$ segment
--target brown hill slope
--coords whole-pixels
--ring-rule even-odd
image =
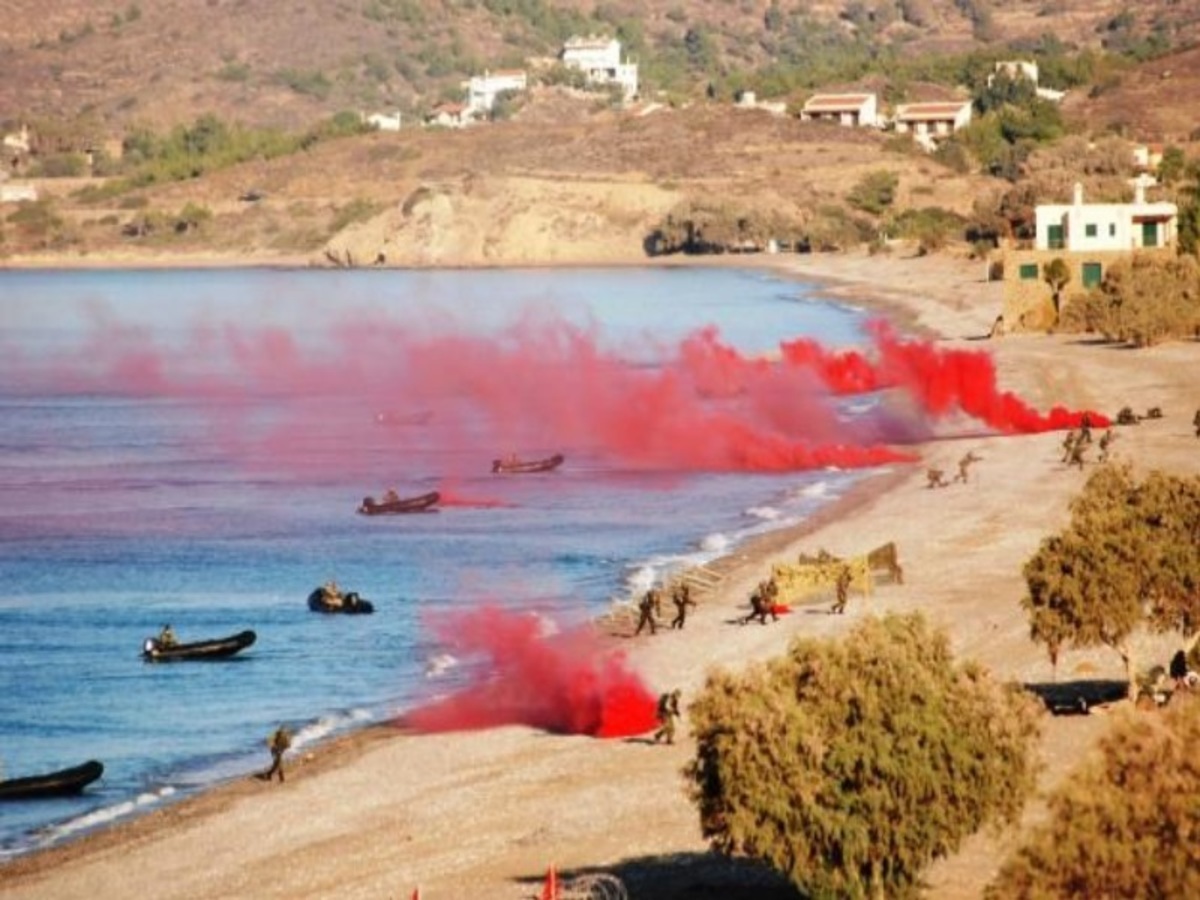
[[[860,34],[874,47],[904,42],[908,55],[977,47],[981,37],[995,44],[1052,34],[1065,43],[1096,45],[1111,34],[1107,27],[1124,7],[1118,0],[1012,0],[990,4],[980,0],[913,0],[902,5],[886,2],[756,0],[736,5],[720,0],[614,0],[598,5],[578,0],[503,3],[498,0],[374,0],[360,4],[254,0],[163,0],[149,3],[109,0],[7,0],[0,12],[0,123],[30,116],[92,116],[111,133],[134,121],[163,128],[211,111],[234,121],[299,128],[341,109],[415,108],[456,90],[465,75],[557,53],[564,36],[585,31],[620,32],[652,80],[668,66],[692,75],[694,87],[704,85],[703,63],[721,72],[749,71],[775,60],[820,26],[841,35]],[[1174,42],[1200,37],[1200,23],[1174,0],[1148,0],[1139,6],[1129,27],[1143,34],[1159,22]],[[985,29],[963,11],[987,9]]]
[[[627,261],[644,259],[643,242],[669,212],[688,200],[764,219],[775,215],[803,225],[823,215],[845,215],[847,192],[867,174],[884,168],[898,174],[897,209],[938,206],[965,215],[975,197],[993,189],[990,179],[954,175],[926,157],[889,150],[886,136],[712,104],[681,110],[663,108],[646,115],[606,112],[563,123],[516,121],[461,131],[414,129],[327,142],[299,155],[220,170],[203,178],[145,189],[99,204],[82,202],[53,179],[40,183],[47,190],[61,189],[54,208],[70,223],[60,248],[98,258],[161,254],[297,254],[320,260],[327,242],[345,228],[344,237],[333,245],[344,261],[370,264],[382,252],[390,265]],[[180,234],[169,228],[132,238],[124,227],[155,210],[173,214],[192,203],[213,214],[199,229]],[[266,195],[255,203],[237,199],[251,186]]]

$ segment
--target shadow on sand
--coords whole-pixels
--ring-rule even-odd
[[[1025,689],[1039,697],[1051,713],[1058,715],[1087,714],[1090,707],[1122,700],[1127,697],[1128,685],[1125,681],[1105,680],[1077,680],[1073,681],[1042,683],[1028,683],[1024,685]]]
[[[589,867],[559,870],[557,874],[563,897],[588,897],[586,890],[574,891],[570,889],[573,881],[582,888],[590,878],[602,879],[606,876],[617,879],[624,888],[624,895],[595,887],[590,897],[600,900],[693,900],[798,900],[803,896],[782,876],[755,862],[728,858],[715,853],[681,853],[630,859],[609,867]],[[516,880],[520,884],[528,886],[530,898],[540,897],[545,880],[545,872]]]

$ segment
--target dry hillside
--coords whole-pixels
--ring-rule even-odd
[[[399,108],[413,111],[454,93],[466,75],[556,54],[564,37],[582,31],[620,33],[652,86],[676,71],[701,88],[710,74],[752,71],[812,50],[801,42],[822,28],[827,35],[859,36],[868,47],[897,47],[909,57],[1032,40],[1049,33],[1069,46],[1097,46],[1111,35],[1106,26],[1128,6],[1118,0],[747,0],[605,0],[508,0],[154,0],[8,0],[0,6],[0,124],[27,117],[88,115],[98,131],[118,134],[132,122],[163,128],[211,111],[230,120],[298,129],[338,110]],[[1130,28],[1140,34],[1161,28],[1176,46],[1200,38],[1200,21],[1194,5],[1170,0],[1145,0],[1132,13]]]

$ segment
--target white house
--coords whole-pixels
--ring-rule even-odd
[[[1136,254],[1174,254],[1177,237],[1177,206],[1170,202],[1146,202],[1145,187],[1153,180],[1143,176],[1132,180],[1135,192],[1133,203],[1085,204],[1082,186],[1076,183],[1071,204],[1041,204],[1035,207],[1035,238],[1033,248],[1010,248],[1004,255],[1004,323],[1013,330],[1034,330],[1052,326],[1058,318],[1059,306],[1101,285],[1109,267]],[[1066,265],[1070,277],[1057,297],[1046,279],[1046,267],[1057,259]]]
[[[917,141],[928,149],[936,146],[937,139],[946,137],[969,124],[971,120],[972,107],[970,101],[938,101],[903,104],[898,107],[894,118],[895,130],[899,133],[912,133]]]
[[[37,188],[33,184],[3,182],[0,185],[0,203],[36,202],[38,198]]]
[[[435,106],[425,120],[425,124],[451,128],[461,128],[470,124],[473,118],[471,109],[465,104],[459,103],[444,102]]]
[[[1073,252],[1124,251],[1172,246],[1176,240],[1178,208],[1173,202],[1147,202],[1145,198],[1146,181],[1141,178],[1133,179],[1135,197],[1132,203],[1084,204],[1082,184],[1075,185],[1071,204],[1039,204],[1035,209],[1035,250],[1062,250]]]
[[[561,55],[563,65],[583,71],[590,84],[616,84],[620,86],[625,100],[631,99],[638,94],[638,68],[636,64],[621,62],[621,43],[613,38],[591,36],[585,37],[576,36],[569,39],[564,45]]]
[[[1155,172],[1162,162],[1164,149],[1162,144],[1137,144],[1132,149],[1132,156],[1135,169],[1141,172]]]
[[[1032,82],[1037,96],[1043,99],[1059,103],[1067,93],[1063,91],[1041,87],[1039,83],[1039,70],[1036,62],[1023,60],[1011,60],[1009,61],[997,61],[994,66],[994,71],[988,78],[988,85],[991,86],[997,74],[1004,73],[1011,79],[1024,78]]]
[[[383,113],[375,113],[364,116],[365,123],[380,131],[397,132],[401,130],[401,113],[397,110],[393,114]]]
[[[528,84],[526,71],[521,70],[502,70],[492,73],[487,71],[481,76],[474,76],[467,82],[467,105],[475,114],[488,114],[493,109],[497,95],[506,91],[525,91]]]
[[[740,109],[764,111],[777,116],[785,115],[787,111],[787,104],[783,101],[759,101],[754,91],[745,90],[738,93],[735,102],[735,106]]]
[[[851,93],[849,94],[815,94],[807,100],[801,111],[801,121],[830,121],[845,126],[858,126],[875,127],[880,124],[878,112],[877,98],[874,93]]]

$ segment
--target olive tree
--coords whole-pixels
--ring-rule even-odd
[[[1200,756],[1194,750],[1200,743],[1200,696],[1184,696],[1160,714],[1134,713],[1127,716],[1101,742],[1098,755],[1090,759],[1051,796],[1049,821],[1036,829],[1003,868],[984,896],[989,900],[1031,900],[1055,897],[1112,897],[1179,898],[1200,896]]]
[[[1072,518],[1064,532],[1046,538],[1023,569],[1028,591],[1021,604],[1029,616],[1031,639],[1046,645],[1055,664],[1061,648],[1107,646],[1119,652],[1124,664],[1131,698],[1137,695],[1136,668],[1129,639],[1143,623],[1161,632],[1178,631],[1189,649],[1200,637],[1200,477],[1182,478],[1154,472],[1139,484],[1128,467],[1109,464],[1098,468],[1071,506]]]
[[[1056,257],[1044,266],[1044,279],[1051,288],[1056,316],[1061,313],[1061,296],[1062,292],[1071,279],[1071,272],[1069,267],[1062,258]]]
[[[997,685],[978,665],[954,663],[945,634],[931,630],[919,614],[865,620],[842,642],[797,639],[783,657],[736,674],[715,672],[689,711],[698,749],[687,770],[692,798],[699,808],[702,831],[717,851],[757,858],[783,873],[808,897],[869,898],[915,895],[920,875],[932,860],[952,852],[963,838],[990,822],[1013,819],[1033,786],[1035,772],[1031,748],[1037,727],[1037,704],[1016,688]]]

